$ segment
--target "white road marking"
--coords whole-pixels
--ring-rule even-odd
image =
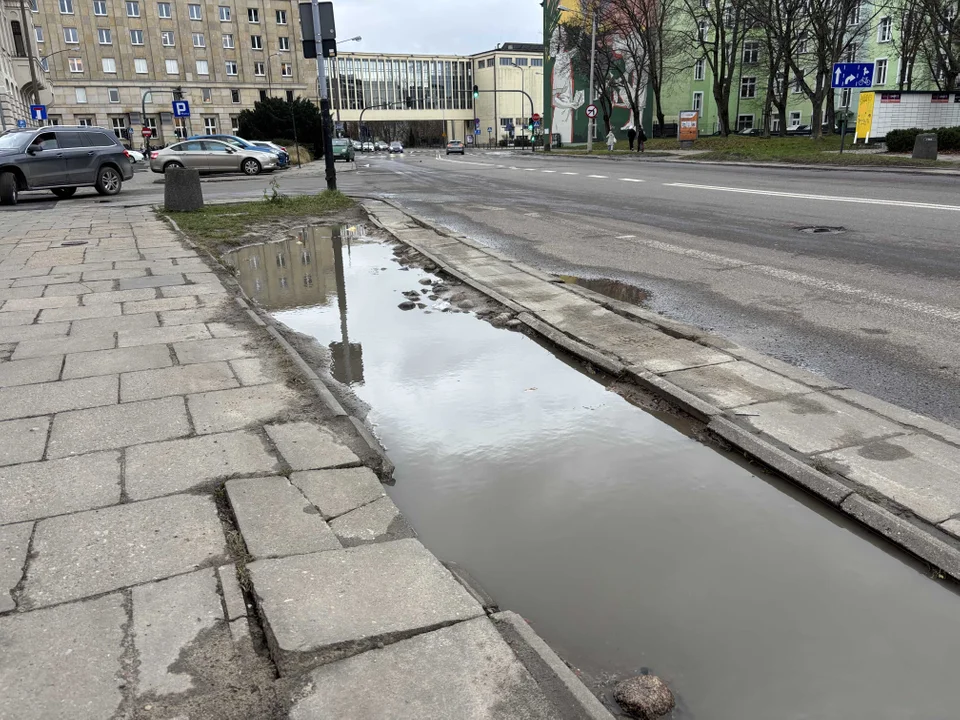
[[[626,178],[619,178],[623,181],[628,182],[640,183],[638,182],[644,182],[644,180],[642,179]]]
[[[393,171],[395,174],[399,175],[403,175],[406,173],[399,171]]]
[[[509,166],[509,169],[513,170],[517,170],[518,168],[514,166]]]
[[[952,211],[960,212],[960,206],[906,201],[838,196],[783,192],[777,191],[702,185],[682,183],[664,183],[665,186],[760,195],[847,203],[890,206]]]
[[[534,171],[537,169],[533,168],[523,168],[524,171]]]
[[[637,237],[634,235],[622,235],[620,236],[616,236],[615,240],[616,239],[631,239]]]
[[[609,176],[597,175],[589,175],[586,177],[590,178],[603,179],[607,179],[608,177]]]
[[[541,170],[541,172],[546,173],[555,173],[558,171],[552,170]]]
[[[438,155],[436,159],[443,162],[447,162],[487,167],[494,167],[493,163],[481,162],[474,162],[462,160],[452,160],[447,157],[442,157]]]
[[[745,271],[758,273],[811,288],[855,297],[879,304],[912,311],[946,320],[956,321],[960,320],[960,310],[891,296],[843,283],[823,279],[772,266],[758,264],[746,266]],[[662,252],[699,259],[733,268],[745,265],[744,260],[649,239],[637,239],[638,243]]]
[[[578,175],[578,173],[576,172],[564,172],[561,174],[566,175]]]

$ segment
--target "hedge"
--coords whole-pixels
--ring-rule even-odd
[[[888,152],[912,152],[917,135],[929,133],[936,134],[938,139],[938,151],[960,151],[960,127],[941,127],[941,128],[925,130],[918,128],[892,130],[886,134],[885,141]]]

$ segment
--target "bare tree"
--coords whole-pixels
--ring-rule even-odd
[[[921,44],[920,52],[933,80],[941,91],[948,91],[960,89],[960,0],[920,0],[929,25]]]
[[[926,0],[893,0],[889,7],[891,19],[897,31],[893,38],[893,44],[896,49],[899,60],[896,82],[899,90],[908,90],[912,89],[916,61],[932,28],[930,16],[924,6]]]

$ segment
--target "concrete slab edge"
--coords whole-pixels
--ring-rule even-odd
[[[479,583],[472,575],[456,562],[441,560],[441,563],[476,601],[482,606],[485,612],[490,613],[494,613],[499,611],[499,606],[495,600]]]
[[[721,411],[700,398],[657,375],[642,368],[634,366],[627,368],[626,373],[637,385],[665,399],[702,422],[709,422],[712,417],[719,415]]]
[[[599,351],[595,350],[568,336],[554,327],[536,318],[527,312],[518,314],[518,319],[525,325],[560,347],[600,368],[611,375],[620,376],[624,370],[624,365],[616,359],[608,356]]]
[[[510,611],[503,611],[491,616],[498,631],[533,677],[544,694],[555,706],[557,720],[613,720],[613,716],[589,690],[577,676],[536,633],[520,615]]]

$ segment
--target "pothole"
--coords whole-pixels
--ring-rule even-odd
[[[562,275],[558,276],[562,282],[569,284],[575,284],[611,298],[636,305],[643,306],[651,298],[651,293],[643,288],[618,280],[607,278],[583,278],[575,276]]]
[[[801,232],[811,234],[840,234],[847,230],[841,226],[810,226],[808,227],[802,227],[797,229]]]

